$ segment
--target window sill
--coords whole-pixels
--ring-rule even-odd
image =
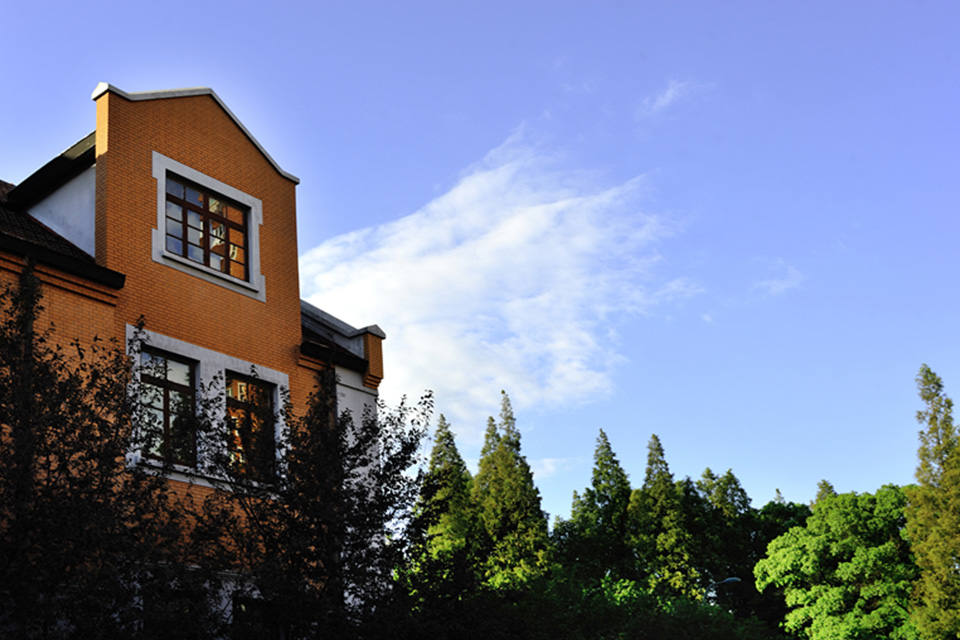
[[[173,253],[163,250],[161,257],[162,261],[181,270],[189,270],[194,271],[196,275],[206,280],[215,282],[222,285],[244,289],[243,293],[257,297],[260,293],[260,288],[246,281],[216,270]]]
[[[168,465],[153,459],[142,459],[133,462],[132,466],[144,469],[148,473],[183,483],[207,488],[231,491],[239,482],[217,474],[205,473],[194,468],[176,464]],[[259,490],[269,491],[272,485],[258,482],[248,482],[249,487]]]

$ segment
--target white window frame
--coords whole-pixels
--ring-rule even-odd
[[[215,398],[215,412],[226,429],[226,396],[225,379],[228,371],[248,376],[252,374],[258,379],[272,386],[273,390],[272,402],[275,410],[282,408],[283,390],[289,388],[289,378],[288,374],[145,329],[140,329],[128,324],[126,328],[127,353],[135,356],[134,349],[145,347],[165,352],[196,362],[194,379],[197,386],[196,399],[198,407],[203,401],[202,390],[214,389],[214,381],[224,384]],[[204,451],[198,445],[196,468],[173,464],[172,479],[213,487],[212,476],[205,469]],[[288,426],[283,421],[282,412],[278,412],[278,419],[275,430],[275,451],[277,465],[281,462],[283,443],[287,441]],[[149,458],[137,448],[128,453],[129,463],[161,464]],[[138,348],[135,342],[138,335],[143,340]],[[134,368],[135,375],[139,377],[139,367]]]
[[[259,233],[263,220],[262,204],[261,200],[163,155],[153,150],[152,155],[152,173],[157,185],[157,226],[152,231],[152,256],[154,261],[215,284],[254,298],[262,302],[266,302],[265,279],[261,272]],[[246,228],[248,280],[242,280],[166,250],[166,178],[169,172],[196,184],[206,190],[221,195],[242,205],[247,208]]]

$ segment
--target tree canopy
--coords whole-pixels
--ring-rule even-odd
[[[915,628],[908,620],[907,609],[916,571],[903,530],[906,498],[900,487],[886,485],[873,494],[844,493],[821,496],[804,526],[795,526],[770,544],[766,557],[757,563],[755,573],[758,590],[771,584],[783,588],[790,611],[785,620],[786,629],[814,640],[885,638],[909,639],[917,637]]]

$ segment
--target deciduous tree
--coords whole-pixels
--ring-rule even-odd
[[[128,457],[137,440],[134,418],[140,399],[123,347],[97,340],[58,343],[43,322],[40,283],[29,264],[16,286],[0,290],[0,636],[24,638],[150,637],[161,629],[178,636],[190,629],[205,635],[219,632],[215,611],[204,606],[203,592],[209,585],[201,570],[187,570],[181,560],[188,552],[179,512],[160,469],[133,464]]]
[[[917,570],[903,532],[905,495],[899,487],[887,484],[873,495],[850,493],[820,496],[805,526],[792,528],[769,545],[767,556],[756,564],[755,573],[758,590],[772,584],[782,588],[791,609],[785,620],[786,629],[815,640],[832,640],[838,638],[885,638],[912,639],[917,637],[916,628],[908,621],[907,606]]]

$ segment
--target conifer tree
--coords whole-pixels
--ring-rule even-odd
[[[685,509],[684,497],[690,494],[682,484],[675,483],[666,461],[662,444],[654,433],[648,445],[648,458],[643,487],[632,491],[629,508],[631,542],[640,565],[639,572],[654,594],[661,598],[682,595],[698,598],[702,597],[701,576],[694,563],[698,541],[692,537],[689,527],[689,508]]]
[[[701,536],[704,543],[701,547],[704,559],[702,564],[710,581],[716,583],[731,577],[741,578],[737,586],[718,590],[712,595],[718,604],[742,617],[752,614],[755,608],[754,604],[759,595],[748,579],[752,572],[755,561],[753,546],[756,524],[756,515],[750,504],[751,500],[730,468],[720,477],[707,467],[697,485],[698,490],[709,510],[707,529]]]
[[[918,390],[926,408],[917,412],[917,420],[924,428],[920,433],[919,461],[916,473],[918,485],[907,489],[909,503],[906,512],[906,528],[920,572],[912,608],[912,620],[924,639],[960,637],[960,575],[957,571],[957,560],[960,556],[960,540],[956,534],[960,529],[960,456],[957,449],[958,436],[952,415],[953,401],[945,394],[942,380],[927,365],[923,365],[917,377]]]
[[[597,440],[591,486],[585,489],[582,496],[574,492],[570,521],[558,520],[554,533],[558,546],[566,564],[574,567],[585,578],[598,579],[609,573],[618,578],[633,576],[634,563],[632,553],[627,542],[627,512],[631,490],[628,478],[616,457],[605,432],[601,429]]]
[[[541,508],[540,493],[534,483],[531,469],[521,451],[520,438],[509,397],[503,392],[499,425],[490,417],[481,456],[478,473],[474,481],[473,494],[485,538],[483,570],[483,583],[494,588],[517,588],[545,572],[549,558],[549,545],[546,517]]]
[[[434,444],[416,507],[416,537],[407,579],[409,590],[427,607],[431,606],[430,601],[445,598],[458,599],[473,592],[477,585],[478,524],[471,494],[472,478],[458,450],[449,424],[441,413],[435,433]]]

